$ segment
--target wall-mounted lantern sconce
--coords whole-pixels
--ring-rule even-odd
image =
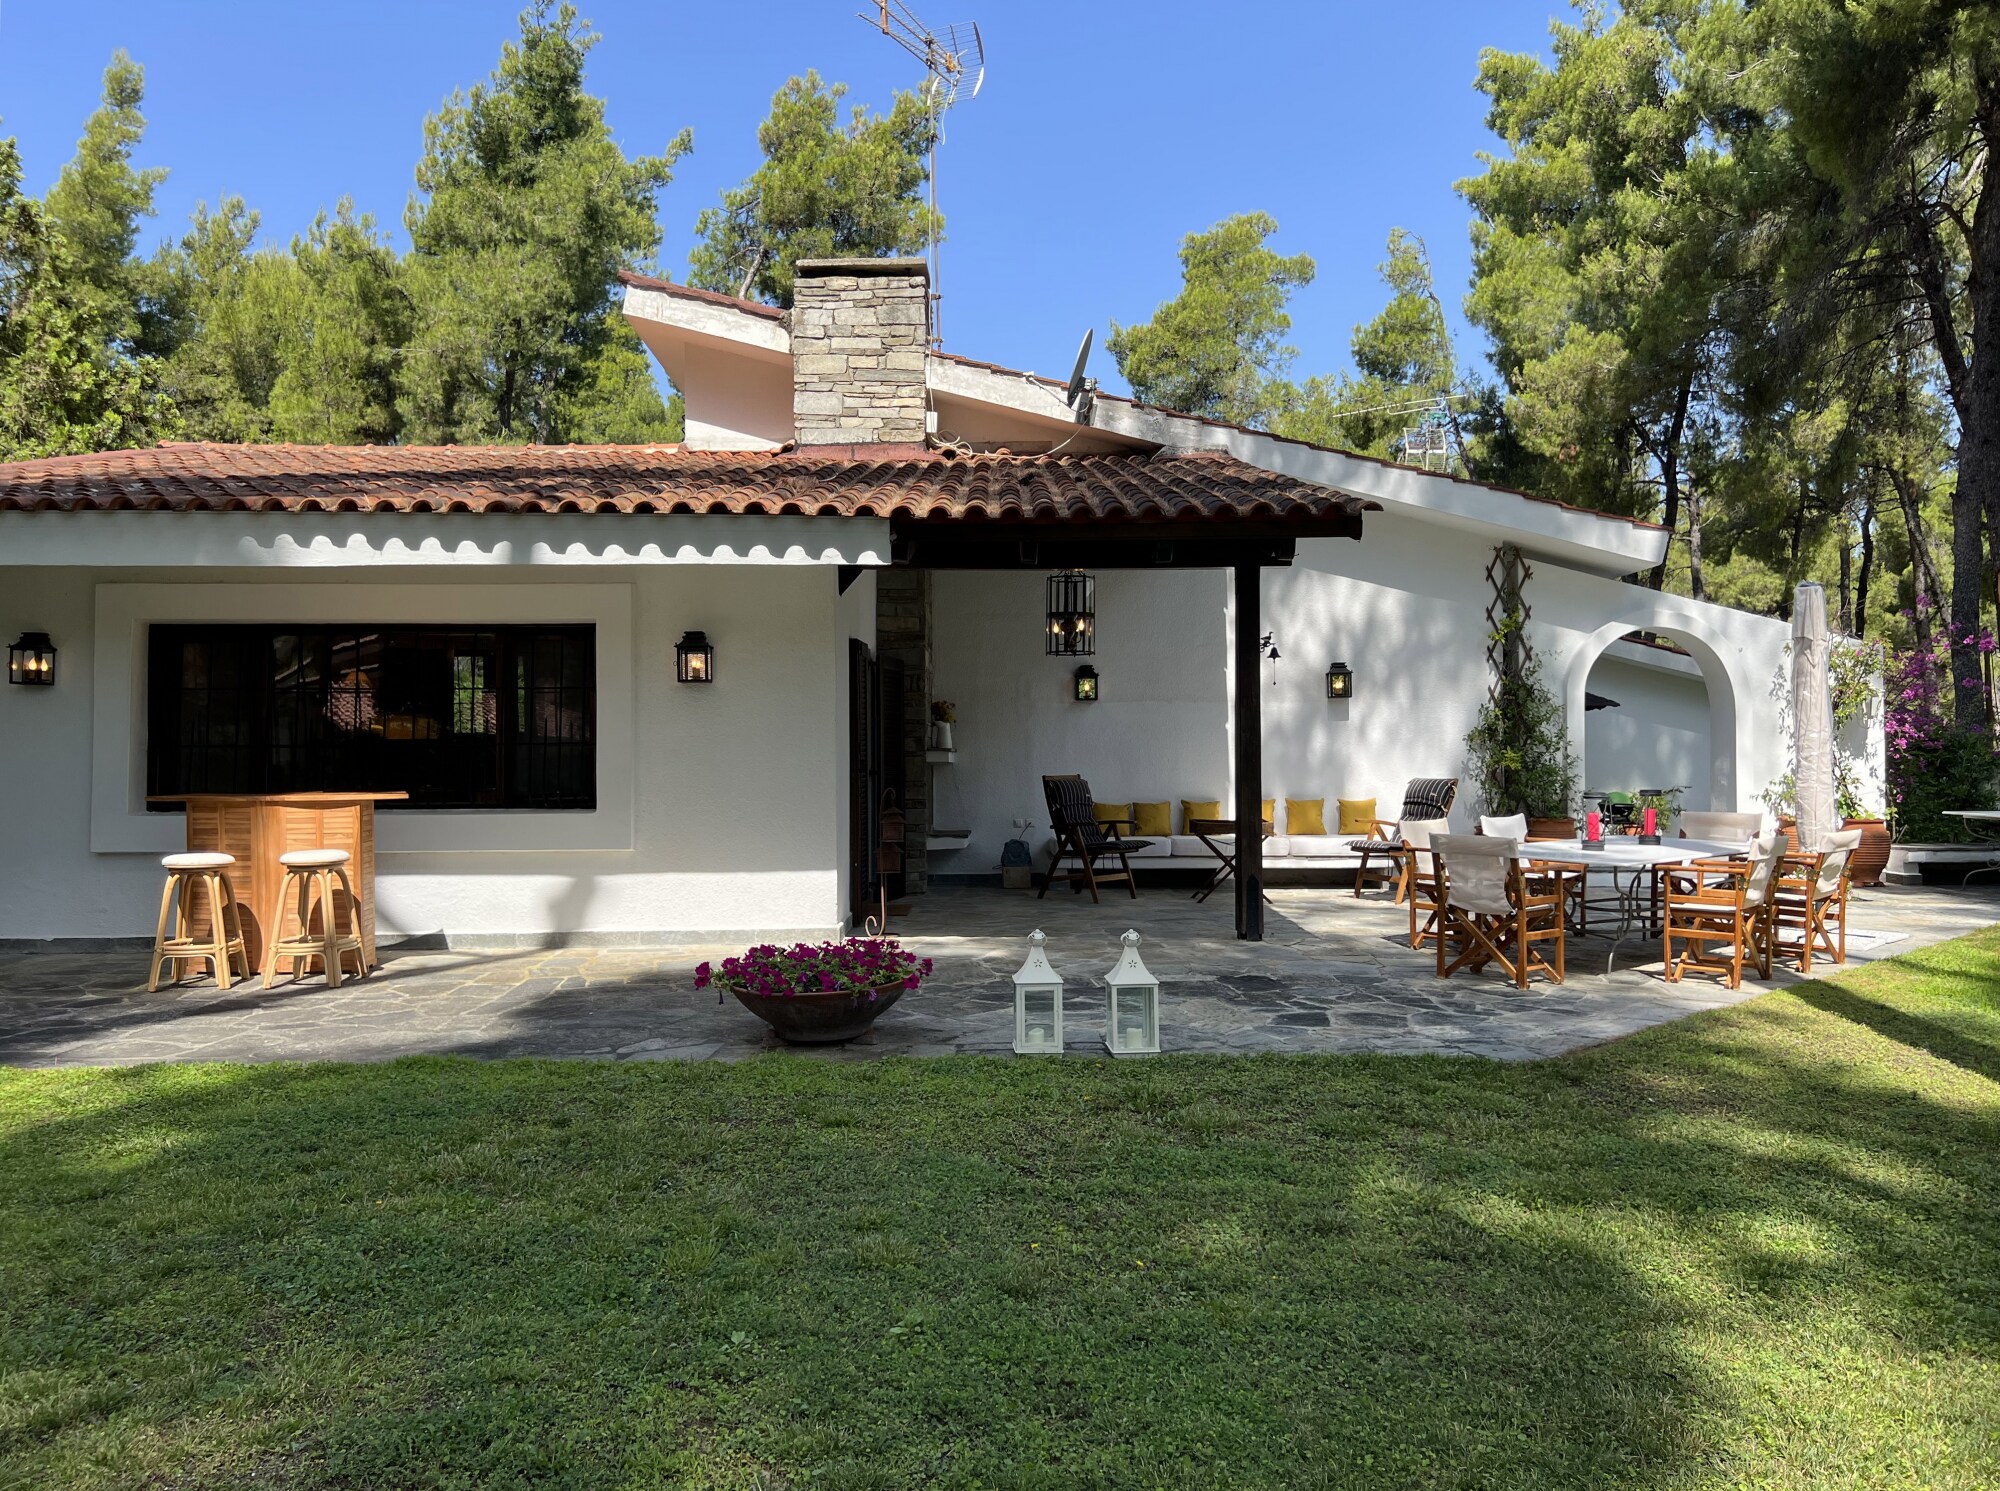
[[[1329,668],[1326,675],[1327,695],[1328,700],[1347,700],[1352,697],[1353,681],[1352,671],[1345,662],[1335,662]]]
[[[692,630],[685,632],[675,649],[677,681],[684,683],[708,683],[714,680],[714,648],[708,641],[704,631]]]
[[[1093,665],[1085,664],[1077,669],[1074,676],[1074,699],[1079,702],[1095,702],[1099,697],[1099,676]]]
[[[1046,636],[1046,655],[1094,655],[1094,576],[1078,570],[1052,572],[1047,581]]]
[[[9,649],[9,682],[18,685],[52,686],[55,680],[55,660],[57,651],[46,632],[25,632]]]

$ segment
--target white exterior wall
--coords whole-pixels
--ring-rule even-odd
[[[1076,661],[1042,655],[1043,578],[1038,572],[940,574],[934,598],[935,693],[958,704],[957,761],[934,770],[937,822],[973,829],[971,846],[934,866],[942,875],[989,873],[1016,817],[1033,817],[1037,852],[1047,839],[1039,780],[1043,772],[1080,771],[1100,801],[1172,800],[1191,798],[1231,799],[1228,575],[1222,570],[1127,570],[1097,574],[1099,703],[1076,704],[1068,688]],[[1265,796],[1333,799],[1375,797],[1379,812],[1393,815],[1409,778],[1465,775],[1465,739],[1486,699],[1490,545],[1412,514],[1369,513],[1362,540],[1304,540],[1294,566],[1264,572],[1263,614],[1282,661],[1260,667]],[[1687,807],[1755,808],[1766,784],[1786,769],[1788,749],[1774,683],[1784,668],[1785,624],[1539,563],[1528,588],[1531,638],[1550,688],[1567,700],[1585,787],[1603,785],[1586,736],[1582,694],[1601,653],[1627,631],[1653,626],[1688,642],[1693,674],[1645,696],[1623,684],[1593,687],[1635,707],[1668,734],[1661,761],[1685,761],[1684,774],[1632,785],[1692,784]],[[1354,698],[1328,702],[1323,674],[1338,659],[1354,669]],[[1849,744],[1880,766],[1880,720]],[[1463,786],[1452,820],[1466,829],[1480,810],[1471,786]],[[1704,674],[1713,673],[1732,701],[1713,705]]]
[[[143,812],[143,624],[147,620],[593,621],[598,629],[598,809],[588,813],[386,810],[378,815],[378,916],[384,935],[443,933],[462,939],[531,940],[551,933],[693,941],[746,933],[831,935],[842,923],[846,858],[846,636],[872,637],[871,580],[838,595],[833,566],[679,564],[642,567],[471,569],[416,566],[342,570],[0,568],[0,630],[48,629],[60,650],[54,689],[0,688],[0,779],[14,785],[0,824],[0,939],[151,935],[161,882],[157,856],[181,847],[181,817]],[[673,645],[687,628],[705,629],[717,650],[717,681],[703,688],[674,683]]]

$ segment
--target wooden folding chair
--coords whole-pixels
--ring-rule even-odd
[[[1463,967],[1475,971],[1497,962],[1519,989],[1527,989],[1531,975],[1538,972],[1561,984],[1565,975],[1565,928],[1563,908],[1569,865],[1538,862],[1522,865],[1518,840],[1482,836],[1433,834],[1430,843],[1437,875],[1441,917],[1436,935],[1437,977],[1445,979]],[[1553,943],[1553,963],[1537,949]],[[1446,961],[1454,943],[1458,956]]]
[[[1063,875],[1074,893],[1088,887],[1094,903],[1100,903],[1098,885],[1124,881],[1133,899],[1138,897],[1128,857],[1131,851],[1149,847],[1153,841],[1123,837],[1121,827],[1137,825],[1130,819],[1101,820],[1096,815],[1090,789],[1080,774],[1046,775],[1042,778],[1055,844],[1037,899],[1043,898],[1058,875],[1058,865],[1066,858],[1075,858],[1078,868]],[[1100,872],[1097,867],[1099,860],[1117,860],[1119,870]]]
[[[1441,907],[1438,875],[1431,846],[1433,836],[1443,834],[1448,827],[1448,818],[1404,820],[1398,825],[1407,863],[1404,877],[1409,911],[1411,949],[1417,950],[1437,936]]]
[[[1771,977],[1773,942],[1771,934],[1778,860],[1776,833],[1755,838],[1748,859],[1705,859],[1665,869],[1661,878],[1664,889],[1663,949],[1664,975],[1668,982],[1677,982],[1690,967],[1723,973],[1728,988],[1739,989],[1746,960],[1754,965],[1761,979]]]
[[[1786,855],[1782,858],[1775,890],[1773,945],[1776,955],[1794,961],[1800,973],[1809,975],[1817,947],[1835,964],[1846,963],[1846,914],[1849,886],[1849,860],[1861,841],[1862,829],[1835,831],[1824,836],[1819,852]],[[1786,932],[1797,932],[1796,938],[1787,937]]]

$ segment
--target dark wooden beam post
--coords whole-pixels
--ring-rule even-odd
[[[1261,688],[1261,565],[1240,562],[1233,568],[1234,654],[1233,719],[1237,872],[1236,877],[1236,930],[1239,940],[1263,941]]]

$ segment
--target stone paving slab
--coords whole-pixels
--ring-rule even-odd
[[[1093,905],[1087,897],[951,888],[913,899],[891,932],[936,963],[935,977],[886,1015],[870,1035],[844,1048],[800,1048],[821,1059],[1008,1053],[1012,1038],[1012,977],[1033,927],[1047,931],[1049,958],[1066,980],[1066,1047],[1072,1055],[1102,1055],[1102,984],[1127,926],[1140,930],[1147,964],[1161,981],[1162,1046],[1171,1051],[1409,1052],[1521,1060],[1547,1057],[1753,996],[1770,986],[1751,980],[1738,992],[1695,976],[1675,986],[1661,979],[1657,941],[1635,938],[1619,946],[1613,972],[1604,972],[1612,946],[1601,938],[1571,940],[1566,984],[1535,983],[1525,994],[1491,973],[1436,980],[1433,955],[1409,950],[1406,914],[1380,893],[1357,900],[1344,889],[1274,889],[1263,943],[1236,941],[1231,906],[1220,896],[1201,906],[1170,888]],[[182,1061],[383,1060],[413,1054],[673,1061],[742,1059],[782,1048],[750,1013],[692,987],[693,966],[741,949],[695,947],[386,951],[380,973],[332,991],[317,981],[220,991],[207,979],[145,994],[145,955],[0,950],[0,1063],[31,1067]],[[2000,921],[2000,889],[1883,888],[1854,894],[1850,924],[1877,935],[1851,954],[1858,962],[1919,947]]]

